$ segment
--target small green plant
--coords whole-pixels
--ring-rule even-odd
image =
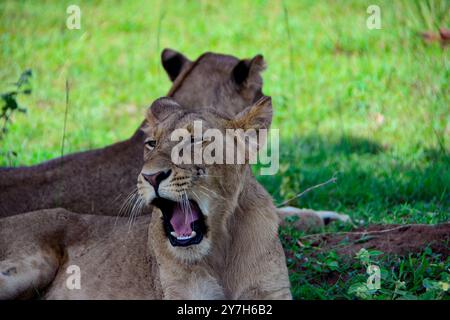
[[[0,139],[6,134],[8,130],[8,126],[11,122],[12,115],[16,112],[26,113],[27,109],[24,107],[19,105],[17,99],[20,94],[28,95],[31,94],[31,90],[30,79],[32,76],[32,72],[29,68],[21,74],[17,82],[13,83],[14,89],[1,94],[1,99],[3,103],[1,110],[0,117],[3,123],[0,133]]]
[[[381,289],[381,286],[379,287],[370,286],[366,279],[363,279],[366,281],[359,281],[354,283],[349,287],[348,292],[349,295],[354,296],[361,299],[372,299],[375,294]],[[381,278],[383,273],[386,274],[386,270],[379,268],[374,258],[382,254],[382,252],[373,250],[368,250],[362,247],[355,257],[363,267],[366,271],[366,273],[371,274],[369,271],[371,267],[375,266],[379,270]],[[357,263],[355,264],[359,267]]]

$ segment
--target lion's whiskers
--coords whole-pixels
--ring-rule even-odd
[[[129,221],[129,231],[130,231],[133,224],[136,220],[139,215],[142,211],[144,200],[142,197],[138,197],[133,206],[132,209]]]
[[[138,195],[138,191],[137,188],[134,188],[126,197],[120,209],[118,214],[115,219],[114,225],[114,229],[116,227],[118,220],[122,215],[126,215],[129,211],[130,207],[135,200],[135,199]]]
[[[188,208],[188,213],[190,214],[192,221],[194,220],[193,217],[193,215],[191,207],[189,201],[188,196],[185,190],[184,191],[184,200],[186,204],[187,210]],[[187,214],[185,214],[185,225],[187,222]]]
[[[208,192],[210,192],[220,198],[224,200],[226,200],[226,198],[220,195],[214,191],[210,189],[208,189],[205,187],[201,185],[198,186],[200,187],[207,191]]]
[[[198,203],[200,204],[201,201],[199,197],[195,192],[194,190],[190,190],[195,198],[196,198]]]
[[[120,217],[124,216],[128,216],[128,220],[127,222],[129,225],[129,231],[136,220],[138,216],[142,211],[142,210],[145,205],[145,199],[140,195],[139,191],[143,188],[145,189],[145,187],[141,186],[138,188],[134,188],[126,197],[123,203],[115,220],[114,227],[115,228]]]
[[[124,201],[119,211],[118,217],[122,216],[122,214],[126,213],[130,204],[130,203],[135,196],[136,198],[137,188],[134,188],[128,195]]]
[[[203,191],[201,190],[197,190],[200,192],[204,195],[210,199],[213,199],[209,196],[211,195],[209,195]]]

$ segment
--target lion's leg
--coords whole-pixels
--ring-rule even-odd
[[[349,216],[335,212],[331,211],[317,211],[310,209],[301,209],[293,207],[284,207],[276,209],[280,219],[280,226],[285,227],[290,224],[299,230],[306,231],[313,230],[324,226],[333,221],[351,222]]]
[[[71,214],[67,211],[62,209],[52,209],[32,212],[0,219],[0,299],[29,298],[35,296],[43,289],[49,285],[54,278],[59,267],[63,261],[65,244],[68,232],[77,222],[80,215]]]
[[[50,250],[44,250],[38,247],[36,252],[32,254],[23,254],[0,261],[0,299],[3,300],[7,299],[26,298],[39,294],[39,291],[49,285],[54,278],[59,266],[60,260],[58,254]]]

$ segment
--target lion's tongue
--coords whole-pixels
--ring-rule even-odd
[[[192,232],[191,223],[199,219],[199,214],[198,210],[194,206],[190,204],[190,211],[188,207],[186,213],[178,202],[174,208],[172,216],[170,222],[177,236],[190,236]]]

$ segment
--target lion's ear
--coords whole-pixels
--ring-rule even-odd
[[[180,111],[181,107],[176,101],[170,98],[166,97],[162,97],[154,101],[147,111],[146,119],[149,125],[153,125],[158,122],[162,121],[175,112]]]
[[[248,107],[239,113],[232,122],[232,123],[235,128],[244,129],[242,130],[255,129],[257,130],[262,129],[267,129],[271,126],[273,112],[272,105],[271,97],[264,96],[255,103],[252,106]]]
[[[178,75],[179,75],[183,68],[186,64],[192,62],[182,54],[174,50],[166,48],[162,51],[161,56],[161,62],[171,81],[174,81]]]
[[[260,73],[265,70],[266,66],[263,56],[260,53],[251,59],[244,59],[239,61],[237,65],[233,69],[232,74],[232,78],[236,84],[240,86],[244,86],[249,83],[253,82],[255,79],[260,77]]]

